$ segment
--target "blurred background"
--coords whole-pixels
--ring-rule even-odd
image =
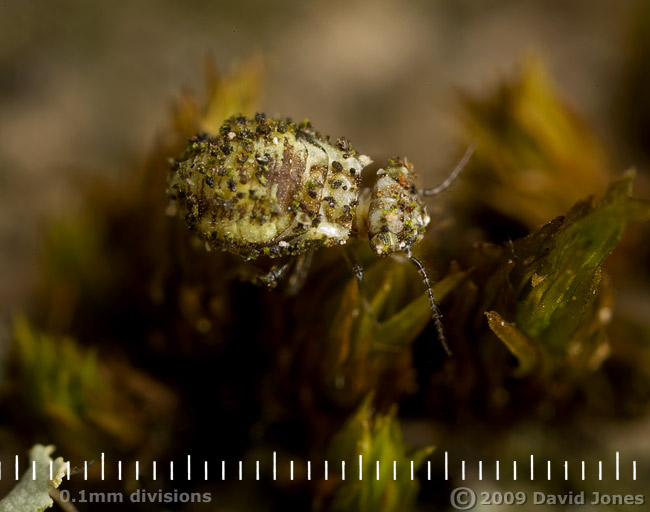
[[[632,72],[649,74],[630,67],[642,61],[649,14],[646,1],[632,0],[620,4],[603,0],[532,2],[501,0],[490,2],[399,1],[257,2],[152,1],[128,2],[66,0],[54,3],[11,0],[0,5],[0,313],[15,310],[30,288],[44,219],[77,206],[79,188],[98,177],[127,181],[134,162],[142,161],[153,146],[157,134],[168,122],[171,103],[182,88],[202,92],[202,62],[210,55],[222,71],[251,56],[260,58],[266,71],[261,106],[268,113],[310,119],[321,132],[349,138],[363,152],[378,160],[391,155],[408,155],[428,185],[450,169],[457,155],[457,91],[489,91],[500,81],[515,73],[524,55],[535,53],[544,60],[559,92],[598,128],[603,142],[617,158],[619,172],[633,163],[642,169],[646,156],[635,151],[635,143],[621,127],[621,95]],[[648,98],[646,87],[630,100],[635,112]]]

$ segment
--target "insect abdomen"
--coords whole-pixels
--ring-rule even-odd
[[[179,213],[191,229],[215,248],[238,254],[247,259],[252,259],[264,254],[274,257],[305,252],[309,248],[345,243],[350,233],[358,191],[361,169],[369,160],[357,156],[346,141],[340,139],[336,147],[305,126],[298,126],[289,120],[276,120],[257,115],[254,120],[236,116],[225,121],[217,136],[198,136],[190,139],[184,155],[170,175],[169,194]]]

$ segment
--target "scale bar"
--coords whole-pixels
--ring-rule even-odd
[[[579,461],[580,472],[575,477],[587,482],[587,464],[590,479],[600,482],[607,480],[614,482],[629,481],[638,481],[638,460],[625,461],[620,451],[613,451],[613,465],[605,458],[590,461],[584,460]],[[571,481],[569,467],[578,469],[578,461],[564,460],[560,469],[558,460],[554,471],[552,460],[547,459],[545,472],[541,464],[535,467],[536,459],[534,454],[530,454],[528,471],[523,463],[523,474],[518,466],[520,461],[512,460],[512,481],[527,479],[529,472],[531,482],[541,478],[550,482],[553,478],[567,482]],[[103,451],[100,456],[99,469],[90,461],[83,461],[83,471],[75,469],[71,472],[69,460],[65,465],[67,479],[71,479],[71,473],[83,473],[84,481],[115,478],[120,481],[132,474],[129,470],[130,462],[125,463],[121,460],[109,461]],[[445,481],[471,481],[477,477],[479,481],[484,480],[484,460],[479,460],[475,462],[464,458],[454,461],[449,451],[443,451],[443,461],[438,460],[438,470],[442,468]],[[275,482],[278,478],[278,469],[288,476],[292,480],[312,480],[312,468],[311,461],[303,461],[306,465],[306,472],[301,470],[304,466],[302,460],[283,460],[279,468],[277,452],[272,451],[273,468],[272,478]],[[357,462],[353,460],[341,461],[340,472],[336,461],[338,479],[356,479],[356,466],[358,462],[358,480],[372,478],[372,462],[364,472],[364,455],[359,453]],[[164,471],[159,472],[158,460],[152,460],[150,477],[154,481],[164,480],[175,481],[175,462],[170,460],[168,468],[163,461]],[[392,460],[392,478],[395,482],[398,478],[398,462],[403,477],[409,474],[411,480],[415,480],[417,469],[413,460]],[[440,473],[434,473],[435,460],[426,460],[426,480],[431,481],[442,477]],[[495,471],[492,476],[495,481],[502,481],[506,475],[502,475],[502,462],[508,466],[511,461],[495,460]],[[389,471],[380,472],[382,461],[375,460],[375,479],[391,478]],[[192,456],[187,454],[186,465],[188,482],[199,477],[192,470]],[[238,470],[228,477],[244,480],[244,461],[238,460],[237,465]],[[255,460],[255,481],[261,481],[263,476],[268,479],[267,471],[262,475],[260,460]],[[19,455],[14,456],[14,478],[21,480]],[[31,478],[36,479],[36,474],[40,469],[33,460],[27,465]],[[203,460],[203,481],[208,481],[209,477],[208,460]],[[0,480],[7,475],[7,463],[0,460]],[[318,477],[327,480],[329,476],[329,462],[324,460],[324,474]],[[134,460],[136,481],[140,480],[140,460]],[[221,460],[221,480],[226,481],[226,460]],[[54,478],[53,461],[49,461],[49,478]],[[253,472],[246,470],[247,478],[253,478]],[[252,461],[246,463],[252,470]],[[479,467],[476,475],[474,463]],[[91,470],[95,476],[90,475]]]

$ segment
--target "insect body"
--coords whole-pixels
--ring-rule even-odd
[[[382,256],[402,252],[413,262],[425,281],[439,337],[447,350],[441,320],[427,275],[421,263],[411,255],[411,246],[421,240],[430,221],[422,196],[442,191],[451,183],[469,157],[469,151],[445,183],[436,189],[421,191],[413,184],[413,168],[406,159],[391,159],[386,168],[379,170],[373,188],[360,188],[361,170],[372,161],[368,157],[357,153],[344,137],[333,143],[313,130],[308,123],[297,124],[288,119],[270,119],[258,113],[254,119],[236,115],[224,121],[217,135],[197,135],[190,140],[182,157],[175,161],[169,176],[168,192],[173,208],[189,227],[212,248],[230,252],[249,260],[265,255],[272,258],[303,255],[314,249],[344,244],[352,238],[366,239],[375,253]]]
[[[301,254],[311,249],[343,244],[350,238],[357,205],[362,168],[371,162],[369,158],[356,153],[342,137],[334,146],[305,124],[297,125],[289,120],[276,120],[257,115],[254,120],[238,116],[225,120],[217,137],[197,136],[190,140],[183,158],[178,161],[170,178],[169,197],[177,203],[179,213],[189,227],[214,248],[237,254],[248,260],[264,255],[275,257]]]

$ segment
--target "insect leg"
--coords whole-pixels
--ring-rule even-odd
[[[447,355],[451,356],[452,353],[447,343],[446,337],[444,333],[444,328],[442,322],[442,315],[437,305],[429,278],[424,267],[421,262],[412,255],[409,248],[405,253],[407,257],[417,269],[423,279],[427,292],[431,307],[432,315],[439,339]]]
[[[280,280],[286,275],[292,263],[291,261],[290,261],[281,266],[274,265],[269,271],[268,273],[260,275],[254,276],[249,280],[258,285],[263,285],[270,289],[275,288]]]
[[[306,252],[301,254],[296,258],[294,267],[289,276],[286,291],[286,295],[291,296],[295,296],[300,291],[306,280],[309,268],[313,258],[313,250],[309,250]]]
[[[445,190],[453,183],[467,164],[473,153],[476,147],[476,143],[472,143],[468,148],[463,156],[451,173],[445,180],[445,181],[436,187],[429,189],[423,189],[419,191],[420,195],[427,197],[436,195]]]
[[[344,252],[344,256],[357,280],[359,297],[360,297],[365,313],[372,320],[373,325],[377,325],[377,320],[372,312],[370,304],[363,291],[364,275],[361,263],[354,253],[350,250],[346,248]]]
[[[363,272],[363,268],[359,260],[356,255],[352,250],[345,246],[343,253],[344,258],[346,262],[349,266],[356,278],[360,289],[363,283],[364,276]]]

